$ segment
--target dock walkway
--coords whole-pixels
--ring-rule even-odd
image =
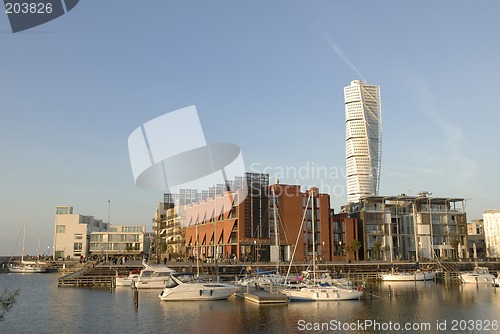
[[[288,297],[285,295],[276,291],[277,292],[270,292],[266,290],[257,289],[253,287],[251,289],[248,285],[247,287],[240,290],[236,292],[236,296],[255,303],[260,304],[280,304],[288,302]]]

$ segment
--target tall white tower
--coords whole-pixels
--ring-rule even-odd
[[[380,180],[381,154],[382,126],[382,119],[380,95],[380,86],[367,84],[355,79],[350,86],[344,87],[345,110],[346,122],[346,167],[348,202],[359,202],[360,197],[378,195]]]

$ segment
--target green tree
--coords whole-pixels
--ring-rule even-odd
[[[354,260],[356,261],[359,260],[359,250],[361,249],[362,245],[362,243],[358,240],[353,239],[353,240],[350,241],[350,245],[349,245],[348,249],[353,251],[355,256]]]
[[[4,291],[3,295],[0,298],[0,321],[3,321],[5,313],[9,311],[12,307],[16,301],[15,297],[19,294],[19,290],[17,290],[13,293],[9,293],[8,291]]]
[[[376,260],[379,260],[381,249],[382,251],[382,242],[378,240],[377,240],[373,243],[373,247],[372,247],[374,254]]]

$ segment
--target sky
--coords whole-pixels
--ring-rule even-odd
[[[464,197],[469,220],[482,218],[483,210],[499,208],[499,141],[500,105],[498,101],[500,65],[499,1],[486,1],[283,1],[110,1],[85,0],[60,18],[22,32],[12,33],[6,13],[0,15],[0,255],[20,254],[20,230],[27,219],[26,253],[35,254],[40,236],[42,253],[52,249],[56,205],[73,205],[75,213],[92,216],[119,225],[145,225],[151,231],[153,214],[164,193],[136,187],[128,154],[128,137],[137,127],[159,116],[195,104],[207,142],[238,144],[248,172],[269,172],[271,180],[308,187],[315,185],[331,196],[331,205],[337,212],[345,202],[345,125],[343,87],[358,78],[381,87],[383,121],[381,195],[413,194],[426,190],[436,197]],[[168,145],[184,139],[171,138]]]

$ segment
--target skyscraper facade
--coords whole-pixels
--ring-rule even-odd
[[[382,121],[380,94],[380,90],[379,86],[367,84],[355,79],[350,85],[344,88],[345,109],[346,123],[346,169],[348,202],[357,203],[361,197],[378,195],[380,181]]]

